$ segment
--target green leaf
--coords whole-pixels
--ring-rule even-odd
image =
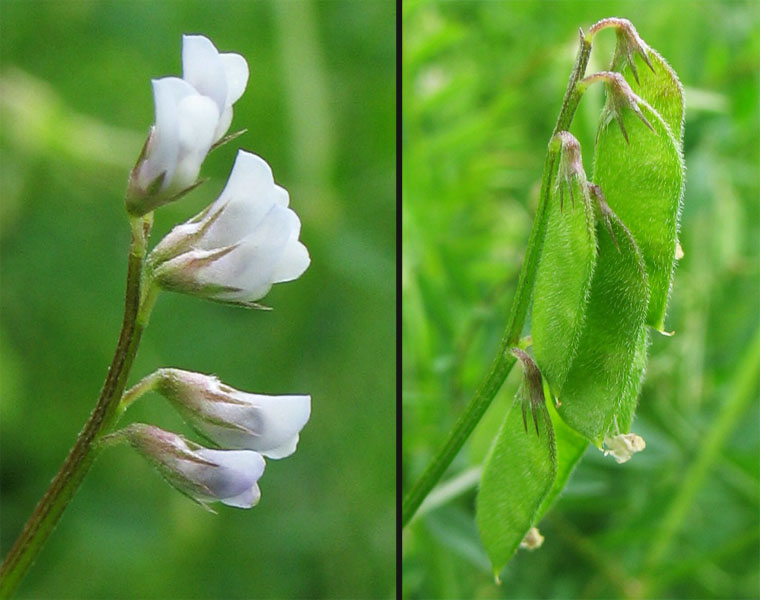
[[[549,212],[545,239],[536,276],[531,322],[531,331],[533,351],[542,374],[549,384],[552,396],[558,397],[581,337],[597,253],[593,211],[584,183],[573,180],[571,184],[575,201],[573,206],[566,190],[563,203],[559,200],[562,187],[553,189],[547,208]]]
[[[536,436],[536,432],[529,422],[526,433],[520,406],[523,402],[523,394],[528,394],[527,385],[523,382],[485,461],[477,502],[476,519],[480,535],[496,576],[511,558],[535,520],[540,505],[551,489],[556,473],[556,453],[553,430],[550,418],[544,402],[536,410],[536,424],[540,433]]]
[[[631,235],[614,213],[608,213],[609,223],[599,218],[597,229],[599,252],[586,312],[586,321],[574,360],[571,365],[560,394],[558,412],[568,425],[600,447],[607,432],[614,427],[615,417],[621,406],[635,405],[641,374],[638,352],[647,309],[648,295],[647,279],[641,255]]]
[[[655,51],[649,49],[649,57],[656,72],[651,71],[640,58],[636,57],[640,84],[636,83],[631,73],[626,69],[630,86],[645,101],[640,104],[640,109],[655,131],[650,130],[632,110],[623,110],[621,116],[629,141],[625,140],[618,126],[603,117],[599,130],[595,151],[593,181],[602,187],[608,204],[631,232],[643,256],[649,280],[650,294],[647,323],[662,332],[675,263],[679,216],[684,186],[684,164],[681,149],[681,136],[683,117],[683,96],[681,86],[671,69]],[[605,113],[611,107],[609,95]]]

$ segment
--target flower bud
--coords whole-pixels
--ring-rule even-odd
[[[263,159],[240,149],[227,184],[219,198],[207,209],[189,221],[176,227],[157,245],[148,258],[155,282],[164,289],[197,295],[217,301],[256,307],[255,301],[266,295],[273,284],[297,279],[309,265],[310,259],[305,246],[299,242],[300,221],[295,212],[288,208],[289,198],[287,191],[274,183],[271,168]]]
[[[207,502],[220,501],[227,505],[240,508],[249,508],[257,504],[260,498],[260,491],[257,483],[265,468],[265,462],[261,454],[246,450],[216,450],[205,448],[178,435],[147,424],[135,423],[109,436],[112,440],[125,439],[141,454],[153,464],[167,481],[179,491],[205,507]]]
[[[311,399],[309,395],[269,396],[242,392],[220,382],[216,377],[177,369],[161,369],[155,389],[172,402],[189,424],[207,438],[225,448],[254,450],[270,458],[284,458],[295,452],[299,438],[299,433],[309,419]]]

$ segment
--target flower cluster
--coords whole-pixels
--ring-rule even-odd
[[[211,449],[154,426],[136,423],[103,438],[104,443],[127,442],[157,467],[166,480],[183,493],[205,506],[213,500],[244,509],[255,505],[261,496],[257,483],[265,468],[265,458],[284,458],[295,452],[301,430],[310,418],[311,398],[307,395],[269,396],[241,392],[220,382],[216,377],[177,369],[160,369],[124,394],[120,406],[122,411],[141,395],[153,389],[169,399],[192,428],[217,447]],[[175,227],[147,256],[143,281],[146,299],[157,289],[176,291],[222,302],[250,306],[267,294],[273,284],[297,279],[311,263],[308,252],[299,239],[301,223],[295,212],[289,208],[289,192],[275,183],[271,168],[262,158],[240,149],[228,181],[219,198],[194,218]],[[232,105],[241,97],[248,80],[248,66],[242,55],[222,53],[203,35],[183,36],[183,78],[167,77],[153,81],[156,120],[130,177],[126,207],[134,222],[161,206],[182,196],[197,186],[200,167],[210,149],[234,137],[224,138],[232,119]]]
[[[127,441],[154,465],[169,483],[186,495],[206,507],[209,501],[220,501],[230,506],[249,508],[258,502],[260,495],[257,483],[265,468],[264,456],[274,459],[286,458],[295,452],[300,432],[310,417],[311,398],[307,395],[269,396],[242,392],[220,382],[216,377],[177,369],[166,368],[158,370],[125,394],[124,407],[149,390],[154,390],[169,399],[188,423],[201,435],[222,449],[208,449],[178,435],[153,426],[139,423],[131,425],[106,438],[107,443]]]

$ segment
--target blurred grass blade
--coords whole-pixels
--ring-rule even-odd
[[[669,549],[675,535],[688,515],[694,504],[694,498],[706,479],[716,460],[720,458],[723,446],[752,402],[757,401],[758,387],[760,380],[760,329],[757,329],[735,370],[733,379],[720,409],[711,426],[701,437],[698,453],[681,478],[682,482],[677,493],[668,506],[657,529],[646,562],[647,567],[658,564]]]

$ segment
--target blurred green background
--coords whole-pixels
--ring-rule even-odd
[[[215,198],[224,185],[239,145],[262,156],[272,165],[276,181],[289,190],[313,264],[297,282],[277,285],[263,301],[274,311],[247,311],[174,294],[161,294],[137,357],[130,383],[164,365],[213,373],[232,386],[265,394],[311,393],[313,411],[296,454],[284,461],[267,461],[260,505],[248,512],[221,506],[213,516],[173,490],[129,447],[110,448],[100,457],[21,588],[20,598],[388,598],[395,590],[395,6],[392,1],[274,2],[1,1],[0,19],[0,267],[0,339],[2,550],[5,554],[62,461],[93,406],[110,361],[120,327],[129,230],[122,203],[126,180],[154,116],[150,78],[181,74],[181,34],[204,33],[223,51],[243,54],[252,73],[244,96],[236,103],[232,130],[248,128],[248,134],[209,155],[201,174],[211,180],[182,201],[157,211],[153,243],[177,223],[195,214]],[[126,420],[145,421],[193,436],[164,400],[152,394],[131,408]]]
[[[624,466],[590,449],[559,502],[539,526],[547,540],[539,551],[520,551],[502,573],[503,586],[495,586],[475,528],[474,507],[478,469],[519,381],[516,369],[446,476],[454,485],[435,494],[436,502],[403,532],[403,591],[406,598],[752,598],[760,597],[760,463],[758,390],[760,298],[759,257],[760,225],[758,155],[760,52],[760,4],[755,1],[705,2],[435,2],[410,0],[403,3],[403,163],[402,252],[403,344],[403,489],[408,491],[446,435],[485,372],[502,336],[535,209],[545,152],[577,51],[578,29],[610,16],[630,18],[643,38],[672,64],[686,88],[686,188],[681,239],[685,255],[678,265],[667,324],[676,336],[654,338],[634,430],[646,438],[647,449]],[[603,91],[592,86],[580,106],[572,130],[583,146],[588,173]],[[598,34],[588,72],[607,68],[615,42],[613,32]]]

